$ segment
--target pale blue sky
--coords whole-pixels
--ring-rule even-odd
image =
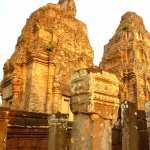
[[[95,57],[94,61],[97,65],[101,59],[103,51],[103,47],[113,35],[120,21],[121,16],[127,11],[133,11],[143,17],[145,22],[146,27],[150,32],[150,9],[149,0],[75,0],[76,2],[78,12],[77,13],[77,18],[81,20],[87,24],[90,42],[93,49],[95,53]],[[41,6],[47,3],[57,3],[59,0],[0,0],[0,59],[0,80],[2,79],[3,73],[2,69],[4,63],[11,55],[14,52],[17,39],[21,32],[21,30],[30,14]]]

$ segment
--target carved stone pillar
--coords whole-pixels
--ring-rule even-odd
[[[124,72],[124,76],[122,79],[123,86],[122,90],[120,90],[122,105],[121,104],[121,109],[122,131],[122,150],[138,150],[139,148],[139,141],[138,120],[137,122],[138,116],[138,107],[141,108],[143,107],[138,104],[140,100],[143,98],[139,99],[141,95],[139,93],[139,81],[137,80],[138,76],[132,71],[126,72]]]
[[[55,114],[54,114],[50,116],[48,121],[49,123],[49,129],[48,150],[68,150],[70,142],[69,144],[68,142],[68,130],[69,126],[68,123],[68,119],[67,115]]]
[[[71,109],[74,114],[74,123],[72,132],[71,145],[71,150],[111,150],[111,138],[112,132],[111,134],[112,127],[118,115],[119,103],[118,95],[119,91],[119,83],[116,77],[112,74],[107,73],[97,69],[82,69],[74,74],[71,84],[71,94],[72,92],[71,101]]]
[[[62,96],[60,87],[60,83],[57,81],[55,81],[53,85],[53,109],[52,109],[54,114],[55,113],[61,112],[60,107],[61,109],[61,104]]]
[[[53,93],[52,88],[53,90],[53,85],[55,73],[55,65],[51,63],[49,63],[48,74],[48,82],[47,97],[47,102],[46,103],[47,107],[47,111],[46,109],[47,113],[52,113],[53,102],[52,101],[53,97]]]
[[[21,108],[20,104],[21,106],[21,99],[22,101],[21,96],[22,92],[21,89],[21,85],[22,87],[21,82],[21,78],[15,76],[13,80],[13,100],[12,109],[18,110],[22,109]]]
[[[47,97],[48,81],[48,72],[49,74],[48,69],[48,52],[44,51],[46,52],[36,53],[31,53],[29,56],[28,54],[27,73],[26,89],[25,94],[26,92],[25,99],[26,102],[25,107],[27,111],[36,112],[46,112]]]
[[[145,105],[146,118],[147,122],[147,128],[149,136],[149,150],[150,148],[150,101],[148,101]]]
[[[139,137],[138,120],[138,116],[137,105],[135,103],[124,101],[126,102],[122,103],[121,108],[122,106],[121,120],[122,118],[122,150],[138,150],[139,148]]]

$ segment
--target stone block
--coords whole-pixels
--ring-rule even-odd
[[[118,111],[119,105],[119,100],[118,96],[119,90],[119,82],[115,75],[99,70],[93,69],[92,69],[82,69],[78,71],[77,71],[72,78],[71,87],[72,98],[71,99],[71,106],[72,112],[77,113],[79,112],[84,113],[97,113],[102,116],[102,117],[107,119],[109,118],[113,119]]]
[[[145,105],[146,118],[147,122],[147,127],[150,128],[150,101],[148,101]]]

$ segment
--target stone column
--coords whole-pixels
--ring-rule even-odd
[[[47,97],[47,101],[46,105],[47,109],[46,108],[47,113],[52,113],[52,109],[53,105],[52,101],[53,97],[53,90],[52,92],[54,79],[55,74],[54,69],[55,71],[55,65],[50,62],[49,64],[48,73],[48,82]]]
[[[7,136],[7,132],[8,118],[8,113],[10,112],[6,111],[3,111],[2,109],[2,112],[0,108],[0,150],[6,150],[6,144]]]
[[[150,101],[148,101],[147,103],[146,101],[145,108],[146,116],[147,124],[147,128],[149,136],[149,150],[150,150]]]
[[[122,150],[138,150],[139,148],[139,139],[138,122],[138,114],[137,107],[136,103],[129,102],[125,101],[126,102],[122,103],[121,107],[122,107],[121,113],[122,131]]]
[[[118,94],[119,92],[119,83],[116,77],[112,74],[107,73],[97,69],[84,69],[77,71],[74,75],[72,79],[71,86],[71,94],[72,92],[71,101],[71,109],[74,114],[74,122],[72,131],[71,146],[71,150],[111,150],[112,148],[111,138],[112,134],[111,130],[114,123],[116,119],[118,114],[119,104]]]
[[[20,102],[21,104],[21,92],[22,94],[21,88],[22,84],[21,86],[21,79],[17,78],[19,77],[14,76],[13,83],[13,98],[12,109],[18,110],[21,109]]]
[[[48,52],[44,51],[43,51],[39,53],[34,53],[34,52],[29,55],[28,54],[27,65],[27,78],[25,90],[26,95],[25,96],[25,107],[27,111],[34,112],[44,112],[48,111],[46,110],[48,90],[48,79],[49,73],[48,66],[49,68],[48,62],[49,64]]]
[[[68,120],[67,116],[64,116],[59,114],[58,116],[55,114],[54,114],[49,117],[49,129],[48,150],[64,150],[68,149],[67,136]]]
[[[142,95],[140,94],[139,96],[137,80],[137,75],[131,70],[124,70],[122,79],[121,80],[120,92],[121,108],[121,119],[122,137],[122,150],[138,150],[139,148],[139,142],[138,125],[138,106],[137,102],[138,103],[141,99],[138,98]]]
[[[61,112],[60,107],[61,109],[62,96],[61,92],[60,83],[56,80],[55,82],[54,80],[53,89],[53,110],[52,108],[54,114],[55,113]]]

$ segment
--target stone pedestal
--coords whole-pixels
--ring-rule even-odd
[[[111,138],[112,132],[111,132],[113,124],[116,119],[118,115],[119,101],[118,97],[119,87],[119,83],[116,77],[112,74],[106,73],[108,72],[103,72],[95,68],[93,69],[84,69],[79,71],[75,73],[72,79],[71,88],[72,95],[71,100],[71,107],[72,111],[74,114],[74,123],[72,132],[71,145],[71,150],[111,150]]]

